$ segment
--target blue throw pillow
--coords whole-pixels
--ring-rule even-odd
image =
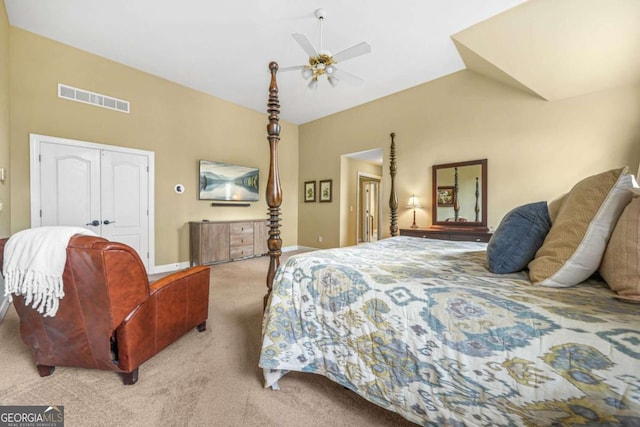
[[[517,207],[510,211],[502,220],[490,240],[487,247],[487,258],[489,270],[498,274],[510,273],[523,270],[534,257],[537,251],[542,245],[551,225],[547,202],[536,202]]]

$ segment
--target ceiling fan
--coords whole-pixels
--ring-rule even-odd
[[[346,81],[353,84],[359,84],[363,82],[361,78],[336,67],[336,64],[371,52],[371,47],[367,42],[362,42],[333,55],[328,51],[322,49],[322,24],[326,14],[325,9],[316,9],[315,14],[320,24],[319,50],[316,50],[304,34],[296,33],[292,34],[292,36],[309,56],[308,64],[297,66],[283,68],[279,71],[301,70],[302,78],[309,81],[307,87],[309,90],[316,91],[318,84],[318,77],[325,76],[333,88],[342,80]]]

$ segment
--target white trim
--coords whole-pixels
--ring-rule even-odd
[[[188,268],[190,267],[190,262],[180,262],[171,264],[159,265],[154,267],[148,271],[148,274],[158,274],[176,271]],[[281,249],[282,252],[290,252],[302,250],[307,251],[313,251],[318,250],[318,248],[310,247],[303,246],[293,245]],[[247,259],[260,258],[258,257],[254,257],[252,258],[247,258],[237,261],[241,261]],[[225,263],[211,264],[211,266],[215,265],[226,264]],[[267,255],[263,255],[264,257],[268,257],[268,253]]]
[[[296,245],[293,245],[295,246],[290,246],[283,248],[282,247],[282,252],[289,252],[296,251],[300,250],[311,251],[319,250],[319,248]]]
[[[190,267],[190,262],[178,262],[180,263],[175,263],[155,266],[148,271],[148,274],[155,274],[164,273],[182,270]]]
[[[30,217],[30,225],[39,223],[40,219],[40,188],[38,184],[40,181],[40,169],[39,165],[40,145],[42,142],[102,150],[146,156],[148,160],[149,173],[148,178],[148,208],[149,212],[148,221],[148,270],[155,270],[155,195],[154,191],[155,187],[155,153],[150,151],[118,146],[50,136],[37,134],[30,134],[30,204],[31,208]]]
[[[282,252],[305,251],[319,251],[320,249],[321,248],[316,248],[309,246],[302,246],[296,245],[294,246],[287,246],[286,248],[282,248]]]

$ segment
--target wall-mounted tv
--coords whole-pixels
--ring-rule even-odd
[[[259,200],[259,169],[231,164],[204,160],[199,160],[199,199],[204,200],[233,201],[239,201],[250,202]]]

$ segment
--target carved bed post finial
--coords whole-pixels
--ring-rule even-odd
[[[395,133],[391,133],[390,162],[391,187],[389,203],[391,219],[390,226],[390,232],[392,237],[398,235],[397,214],[398,200],[395,188],[395,177],[397,173],[397,169],[395,157]]]
[[[278,169],[277,146],[280,139],[279,108],[280,108],[276,75],[279,67],[276,61],[269,62],[269,68],[271,75],[269,90],[269,95],[267,108],[269,124],[267,126],[268,139],[270,150],[270,162],[268,179],[266,191],[266,200],[269,207],[269,236],[267,243],[270,258],[269,267],[266,280],[267,289],[267,293],[264,298],[264,307],[266,307],[267,301],[272,289],[273,282],[276,271],[280,264],[280,259],[282,243],[280,236],[280,207],[282,200],[282,193]]]

